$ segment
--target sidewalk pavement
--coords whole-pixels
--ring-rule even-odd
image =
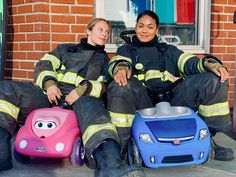
[[[68,159],[45,159],[33,158],[30,162],[26,164],[22,164],[18,162],[16,162],[13,157],[13,165],[14,165],[13,169],[6,171],[0,172],[0,177],[93,177],[93,170],[89,169],[85,165],[81,167],[72,167],[70,164]],[[144,168],[147,177],[236,177],[236,159],[226,162],[212,160],[208,165],[189,166],[173,167],[169,167],[154,169]],[[236,156],[236,142],[228,136],[222,133],[216,135],[215,141],[221,145],[233,148]]]

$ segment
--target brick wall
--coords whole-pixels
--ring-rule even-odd
[[[210,52],[216,56],[217,56],[222,60],[229,70],[230,76],[229,82],[230,86],[229,93],[229,97],[230,105],[233,105],[234,91],[234,78],[236,54],[236,24],[233,24],[233,16],[234,12],[236,9],[236,0],[212,0],[212,4],[211,25],[211,43]]]
[[[36,62],[47,52],[56,47],[59,43],[72,42],[78,42],[81,37],[85,37],[85,29],[86,25],[94,16],[94,0],[11,0],[8,4],[8,9],[9,15],[8,15],[7,38],[7,54],[5,74],[5,78],[10,79],[24,81],[33,81],[33,70]]]
[[[85,27],[87,23],[94,15],[94,0],[8,0],[8,14],[9,12],[7,31],[7,53],[5,73],[5,78],[8,79],[23,81],[33,81],[33,70],[36,62],[47,52],[56,47],[59,43],[70,42],[78,42],[81,38],[85,36]],[[233,105],[234,83],[234,73],[236,53],[236,26],[233,22],[233,11],[236,10],[236,0],[212,0],[211,31],[211,53],[221,58],[229,69],[230,75],[230,86],[229,97],[230,105]]]

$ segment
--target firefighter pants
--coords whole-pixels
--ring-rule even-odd
[[[228,88],[228,82],[220,83],[220,79],[212,73],[206,73],[202,74],[197,74],[189,76],[181,82],[177,84],[174,88],[172,88],[173,95],[169,103],[173,106],[186,106],[198,112],[201,118],[203,118],[211,130],[216,131],[228,131],[231,127],[231,121],[230,117],[228,104],[227,100]],[[155,106],[151,104],[152,98],[148,94],[147,89],[135,78],[130,78],[128,82],[127,86],[120,86],[113,81],[108,88],[108,109],[110,113],[112,122],[116,126],[121,139],[125,144],[126,140],[130,135],[129,131],[132,124],[126,122],[131,122],[134,118],[134,114],[136,110]]]

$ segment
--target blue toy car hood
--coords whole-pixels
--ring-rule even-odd
[[[191,139],[195,136],[197,127],[196,122],[197,121],[193,118],[188,118],[184,119],[178,119],[172,120],[174,119],[168,120],[149,121],[146,122],[146,124],[156,138],[157,140],[162,139],[168,139],[179,138],[192,137]]]

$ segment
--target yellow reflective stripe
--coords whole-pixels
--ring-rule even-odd
[[[78,86],[79,84],[80,83],[84,80],[86,79],[78,75],[75,82],[75,85]]]
[[[135,76],[137,77],[136,78],[141,81],[141,80],[145,80],[145,74],[139,74]]]
[[[161,72],[158,70],[148,70],[146,73],[145,77],[145,81],[148,81],[150,79],[161,79],[163,81],[168,81],[175,82],[178,78],[173,75],[167,71]]]
[[[123,56],[119,55],[115,55],[117,56],[112,57],[110,61],[109,60],[109,64],[114,62],[115,61],[125,60],[126,61],[130,63],[132,63],[132,60],[130,58]]]
[[[0,100],[0,112],[3,112],[10,115],[12,117],[16,119],[17,119],[20,109],[11,103],[4,100]]]
[[[105,123],[107,124],[102,124],[90,125],[85,131],[82,137],[83,141],[83,144],[86,145],[86,144],[92,135],[93,135],[100,131],[109,130],[114,131],[117,135],[117,131],[116,128],[113,124],[109,123]]]
[[[218,103],[211,105],[200,105],[198,109],[199,114],[205,117],[210,117],[215,116],[226,115],[230,113],[229,108],[229,104],[228,102],[224,102],[222,103]]]
[[[57,73],[57,80],[60,81],[63,79],[64,75],[63,73]]]
[[[75,84],[76,83],[77,75],[77,74],[72,72],[68,72],[64,74],[64,77],[59,81],[71,84]]]
[[[131,127],[135,116],[134,114],[126,114],[116,113],[109,111],[110,117],[111,117],[111,121],[115,126],[120,127]]]
[[[100,77],[96,80],[102,82],[106,81],[105,78],[106,77],[102,75],[100,76],[98,76]]]
[[[110,76],[113,76],[114,73],[111,72],[114,70],[114,66],[116,63],[116,61],[126,61],[130,63],[131,64],[132,64],[132,60],[130,58],[119,55],[115,55],[117,56],[112,57],[110,61],[109,62],[108,74],[109,72]]]
[[[92,85],[92,89],[89,95],[92,96],[97,97],[95,98],[99,98],[101,94],[102,88],[102,84],[98,81],[90,81]]]
[[[203,66],[203,59],[201,59],[203,58],[199,59],[197,66],[198,70],[200,73],[204,73],[205,71],[204,67]]]
[[[51,76],[55,78],[56,78],[55,73],[52,71],[45,71],[41,72],[38,76],[36,81],[36,85],[37,85],[41,88],[43,89],[42,83],[44,78],[47,76]]]
[[[162,72],[162,75],[161,80],[164,81],[169,81],[174,82],[180,78],[178,78],[176,77],[167,71],[163,71],[165,72]]]
[[[149,80],[150,79],[162,78],[161,77],[161,72],[158,70],[148,70],[146,73],[145,77],[145,81]]]
[[[59,68],[59,67],[61,63],[61,61],[55,56],[50,54],[46,54],[39,60],[46,60],[51,62],[53,67],[54,71]],[[61,67],[61,70],[65,70],[65,66],[63,64]]]
[[[194,57],[194,55],[186,53],[184,53],[180,55],[178,62],[178,66],[180,73],[181,76],[185,76],[184,69],[185,64],[187,61],[188,60],[192,57]]]

